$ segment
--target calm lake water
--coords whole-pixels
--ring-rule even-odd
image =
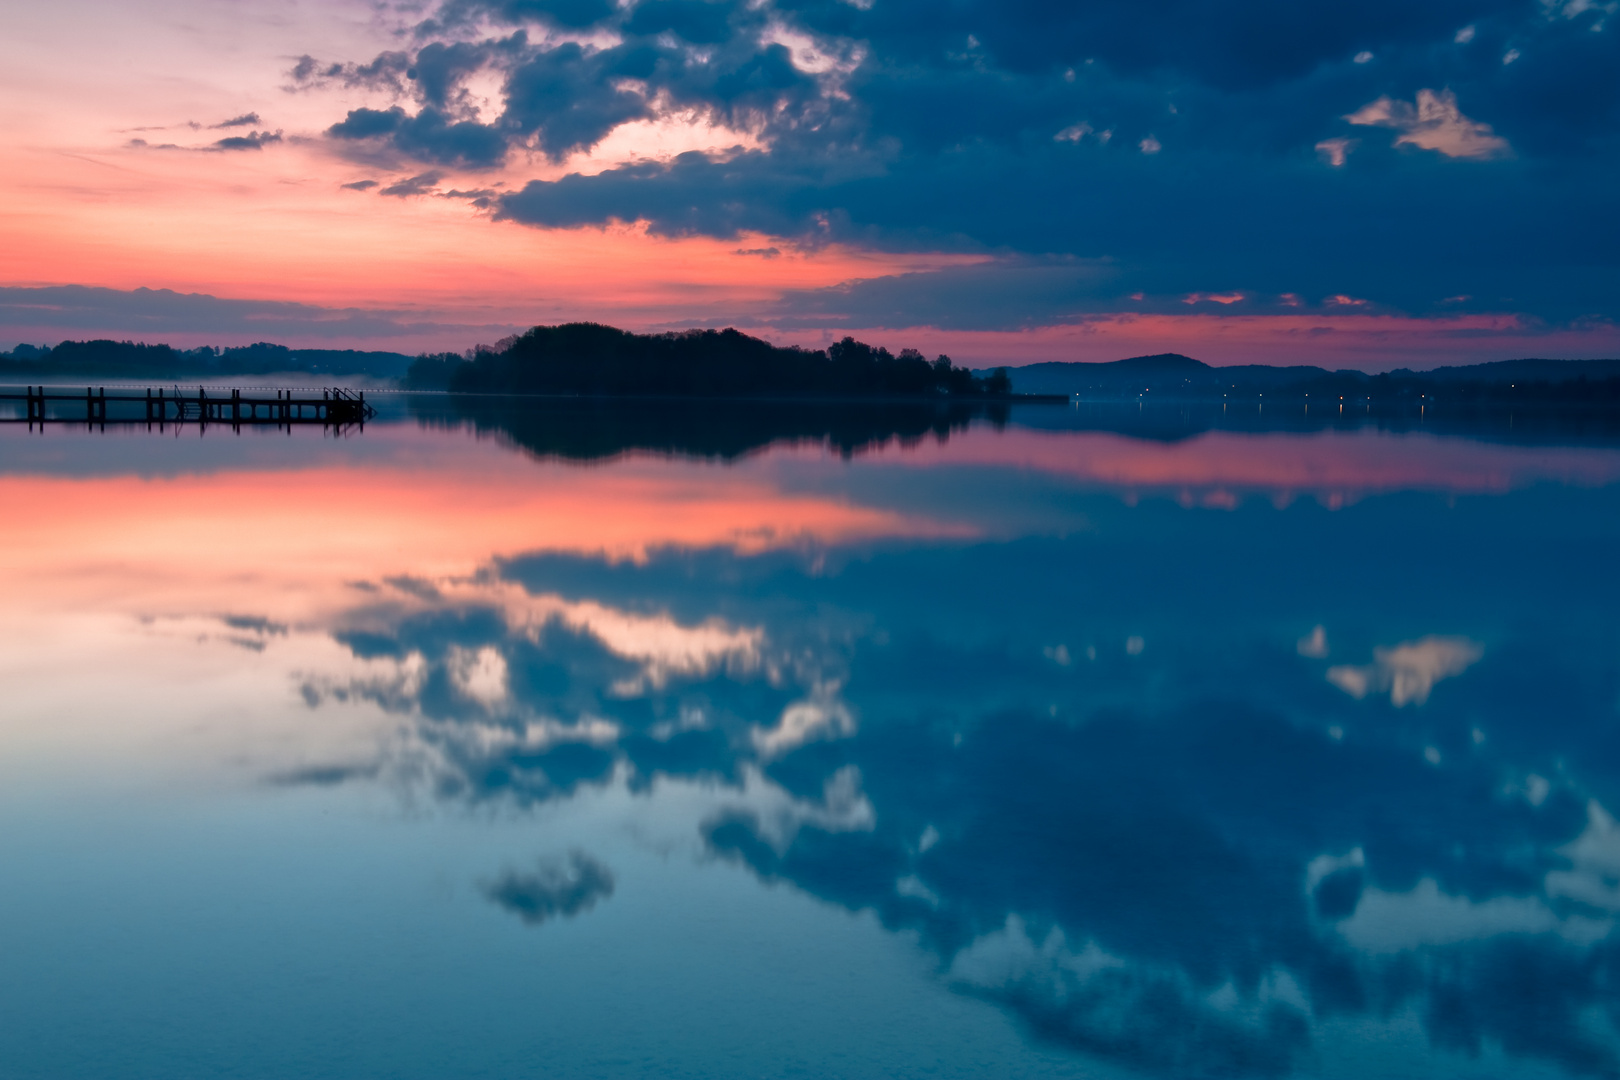
[[[738,406],[541,407],[478,412],[437,399],[395,399],[365,432],[0,428],[0,1077],[816,1077],[1587,1077],[1620,1072],[1620,439],[1552,423],[1239,423],[1201,414],[1023,406],[1001,416]]]

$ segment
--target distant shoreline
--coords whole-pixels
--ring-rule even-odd
[[[53,348],[22,346],[0,356],[0,383],[65,387],[264,383],[273,388],[322,386],[348,380],[374,393],[391,389],[518,397],[833,402],[938,400],[1034,404],[1162,401],[1241,404],[1458,406],[1522,408],[1538,406],[1620,412],[1620,359],[1566,360],[1526,359],[1374,374],[1309,366],[1236,365],[1217,368],[1181,354],[1162,354],[1105,362],[1043,362],[1015,368],[971,369],[906,348],[897,355],[848,337],[820,350],[778,346],[731,329],[640,334],[590,322],[535,327],[523,334],[463,353],[418,354],[289,348],[266,343],[237,348],[180,350],[167,345],[109,341],[64,342]]]

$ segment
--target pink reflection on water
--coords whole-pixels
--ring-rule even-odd
[[[1011,427],[1001,431],[981,426],[943,441],[929,440],[908,449],[892,443],[871,452],[875,459],[918,467],[980,466],[1034,471],[1132,494],[1139,492],[1168,494],[1184,505],[1233,509],[1247,495],[1264,495],[1281,508],[1303,494],[1335,509],[1369,495],[1403,490],[1459,494],[1502,493],[1545,482],[1595,488],[1620,481],[1620,449],[1580,447],[1525,447],[1415,434],[1328,431],[1313,434],[1208,432],[1180,442],[1164,443],[1099,432],[1054,432]]]

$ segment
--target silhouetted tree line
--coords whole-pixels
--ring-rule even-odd
[[[690,396],[908,396],[993,397],[1009,395],[1012,385],[1004,368],[984,378],[941,355],[931,362],[913,348],[895,354],[848,337],[825,350],[779,347],[729,328],[645,335],[593,323],[574,323],[539,327],[466,356],[450,353],[423,355],[412,364],[405,379],[409,387],[473,393]]]
[[[178,349],[169,345],[106,340],[65,341],[54,347],[21,345],[0,357],[0,377],[91,376],[173,378],[214,377],[295,372],[336,375],[364,375],[387,378],[398,378],[409,366],[411,358],[399,353],[375,351],[299,349],[263,342],[241,347]]]

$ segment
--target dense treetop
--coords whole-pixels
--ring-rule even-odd
[[[545,394],[726,396],[897,396],[946,395],[954,397],[1004,396],[1011,391],[1004,369],[984,377],[955,365],[943,354],[931,362],[913,348],[896,354],[847,337],[825,350],[779,347],[732,329],[642,335],[594,323],[571,323],[555,326],[541,326],[465,357],[452,353],[419,357],[406,377],[408,385],[464,392]]]

